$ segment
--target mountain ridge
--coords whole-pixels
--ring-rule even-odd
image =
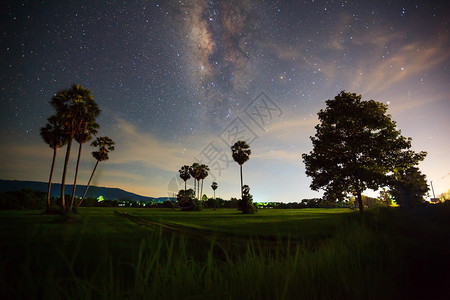
[[[90,186],[87,193],[86,197],[93,197],[97,198],[101,196],[105,199],[112,200],[130,200],[147,203],[148,202],[161,202],[177,199],[172,197],[149,197],[136,194],[119,188],[115,188],[94,186]],[[0,179],[0,192],[13,191],[17,191],[21,189],[28,188],[38,191],[47,192],[48,186],[48,182],[12,180],[8,180]],[[61,183],[52,183],[51,190],[51,196],[60,197]],[[76,197],[82,197],[82,196],[87,185],[77,185],[75,193]],[[65,184],[65,194],[72,194],[73,185],[69,184]]]

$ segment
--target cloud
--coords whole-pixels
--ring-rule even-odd
[[[291,164],[294,163],[300,163],[301,161],[301,153],[295,152],[290,152],[282,150],[270,150],[268,151],[262,152],[252,155],[252,159],[269,160],[275,160],[281,163]]]
[[[403,82],[408,78],[419,75],[421,73],[434,68],[446,60],[447,60],[450,54],[445,50],[446,40],[440,40],[427,46],[423,46],[418,43],[410,43],[403,46],[395,52],[394,50],[390,57],[382,61],[372,61],[367,64],[361,64],[361,70],[364,70],[365,74],[363,77],[365,82],[361,82],[357,85],[362,85],[362,93],[373,93],[381,89],[386,90],[391,87]]]
[[[149,133],[140,132],[133,125],[121,118],[117,118],[118,126],[118,131],[115,138],[117,140],[116,145],[116,151],[112,154],[115,158],[110,162],[113,164],[129,164],[135,162],[141,162],[147,167],[160,171],[171,172],[176,172],[182,165],[192,163],[194,155],[199,153],[195,144],[195,139],[185,140],[186,144],[169,142],[157,138]],[[203,144],[197,143],[197,145],[205,146]],[[203,137],[201,142],[204,142]]]
[[[336,26],[327,38],[313,40],[307,40],[312,43],[310,47],[320,49],[316,51],[306,51],[306,40],[293,46],[284,43],[270,44],[265,45],[279,60],[293,65],[298,69],[321,74],[320,84],[322,89],[343,89],[356,92],[365,95],[369,94],[375,96],[384,95],[394,87],[398,90],[416,79],[418,81],[425,73],[433,71],[450,58],[450,53],[447,49],[449,41],[448,35],[441,35],[437,38],[426,40],[415,40],[402,30],[393,30],[381,25],[372,25],[369,29],[354,30],[360,25],[347,15],[343,14],[338,19]],[[327,41],[324,48],[323,40]]]

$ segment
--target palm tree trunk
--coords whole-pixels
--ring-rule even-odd
[[[56,157],[57,152],[57,148],[55,147],[54,149],[52,163],[51,170],[49,178],[48,186],[47,199],[47,207],[46,212],[48,213],[50,210],[51,205],[50,204],[51,186],[53,174]]]
[[[201,193],[200,197],[202,198],[203,194],[203,183],[204,179],[202,179],[201,189]],[[201,198],[200,200],[202,200]]]
[[[82,143],[80,143],[79,146],[78,156],[76,165],[76,169],[75,174],[73,187],[71,199],[71,203],[69,211],[69,213],[72,212],[74,201],[76,187],[77,181],[77,177],[78,173],[79,165],[82,149]]]
[[[87,185],[81,200],[78,203],[76,207],[78,208],[80,206],[86,195],[92,179],[96,169],[99,162],[98,159],[97,161],[94,168]]]
[[[215,192],[215,188],[214,190],[214,195],[213,208],[215,211],[216,207],[216,201]]]
[[[68,141],[66,153],[64,166],[62,178],[61,183],[61,197],[60,202],[61,200],[61,206],[63,213],[66,213],[65,200],[65,193],[64,195],[65,189],[65,182],[67,170],[70,154],[73,137],[74,136],[71,136]]]
[[[194,178],[193,177],[194,181],[194,196],[196,196],[196,179]]]
[[[240,165],[240,169],[241,185],[241,201],[243,198],[243,190],[242,192],[243,184],[243,179],[242,168],[242,164]]]
[[[198,193],[197,198],[199,201],[200,199],[200,194],[199,196],[200,190],[200,180],[197,180],[197,186],[198,184],[197,191],[197,195]]]
[[[185,183],[185,193],[186,191],[186,180],[184,181]]]

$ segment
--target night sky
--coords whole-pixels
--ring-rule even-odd
[[[445,1],[255,1],[6,1],[2,4],[0,31],[0,96],[1,110],[0,179],[48,181],[52,151],[40,138],[39,131],[53,111],[49,101],[56,92],[76,83],[90,89],[102,112],[98,120],[101,127],[99,134],[111,137],[117,144],[108,161],[100,163],[93,185],[116,187],[147,196],[171,196],[185,185],[176,175],[182,165],[200,161],[211,166],[211,175],[206,178],[204,191],[212,197],[211,181],[219,184],[216,195],[224,198],[239,197],[239,168],[230,155],[230,145],[237,139],[247,139],[253,153],[244,166],[244,183],[249,185],[255,201],[297,201],[323,195],[309,189],[310,179],[305,176],[301,155],[313,149],[309,136],[314,135],[318,110],[325,108],[325,100],[333,98],[342,90],[361,94],[364,100],[372,99],[389,104],[389,112],[404,135],[413,138],[413,150],[428,151],[428,156],[419,168],[433,183],[437,195],[450,189],[450,120],[450,38],[449,31],[450,5]],[[94,164],[90,147],[84,146],[78,184],[86,184]],[[59,151],[54,182],[60,182],[65,147]],[[78,144],[74,143],[67,183],[72,181]]]

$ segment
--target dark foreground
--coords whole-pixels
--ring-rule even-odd
[[[344,210],[311,209],[307,210],[261,210],[254,216],[244,216],[233,210],[187,212],[159,209],[105,209],[99,208],[83,209],[72,218],[42,215],[39,211],[0,211],[0,299],[272,299],[450,299],[450,278],[447,273],[450,269],[450,205],[424,207],[410,211],[389,209],[366,212],[364,216]]]

